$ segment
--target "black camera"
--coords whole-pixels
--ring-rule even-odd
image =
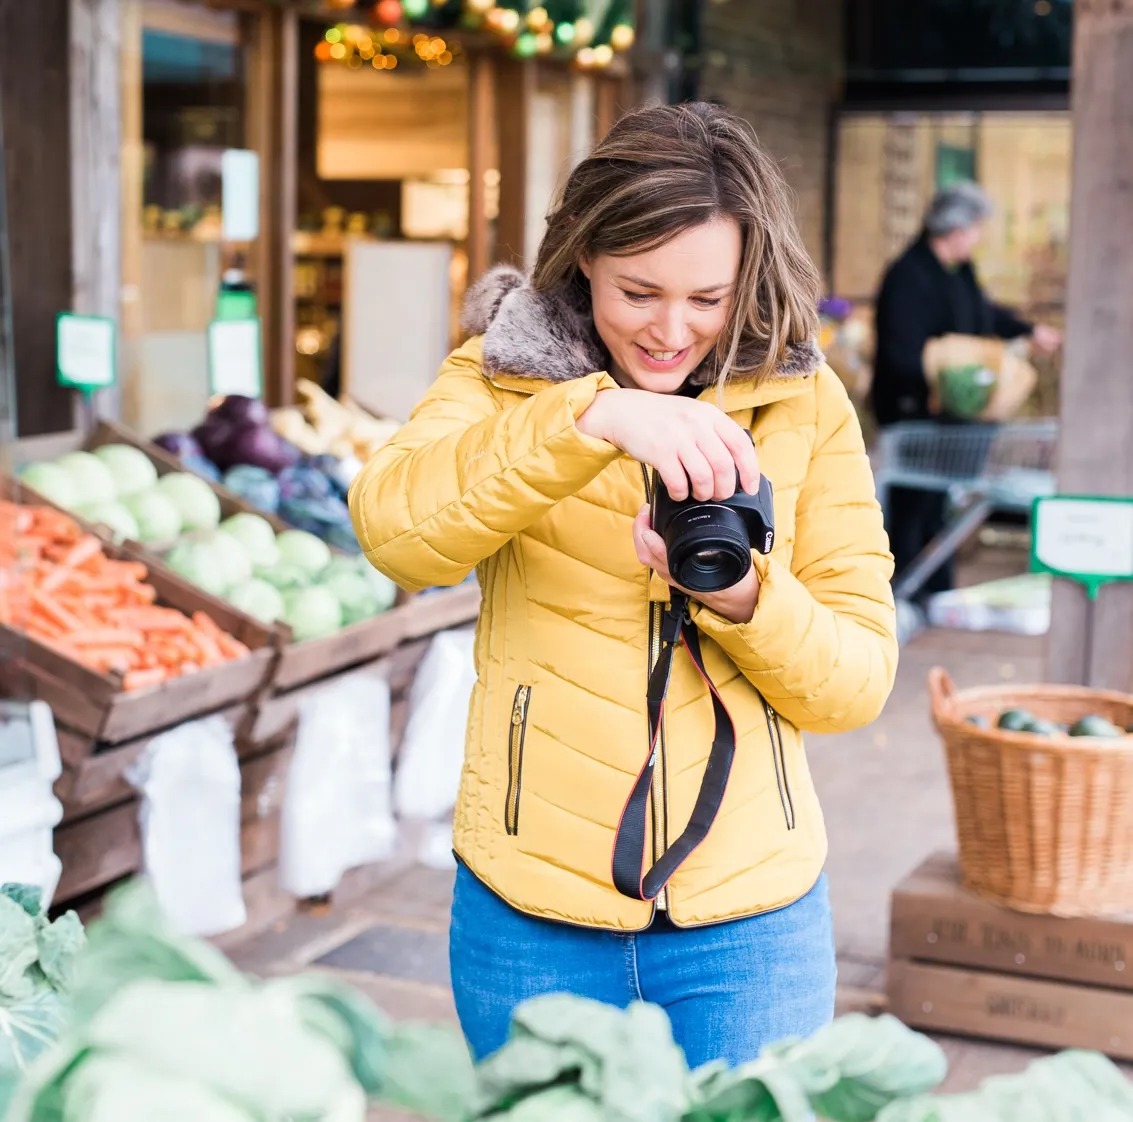
[[[730,499],[717,501],[701,501],[691,497],[680,502],[672,500],[659,476],[654,485],[651,518],[652,527],[665,541],[670,575],[677,584],[692,592],[711,593],[731,587],[744,578],[751,567],[751,550],[765,555],[771,552],[774,542],[773,494],[770,481],[761,474],[757,493],[751,496],[741,489],[737,471],[737,490]]]

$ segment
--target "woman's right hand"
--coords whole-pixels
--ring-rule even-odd
[[[639,390],[620,388],[600,391],[576,423],[582,433],[611,443],[633,458],[657,470],[671,498],[678,502],[688,497],[690,481],[693,497],[700,501],[724,500],[736,493],[737,469],[743,490],[750,494],[757,493],[760,477],[758,459],[749,433],[716,406],[708,402]]]

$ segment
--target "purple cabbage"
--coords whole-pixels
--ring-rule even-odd
[[[154,438],[153,443],[179,459],[184,459],[194,457],[203,457],[204,453],[199,443],[190,433],[182,432],[165,432]]]

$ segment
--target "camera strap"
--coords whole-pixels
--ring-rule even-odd
[[[691,619],[687,595],[673,589],[670,607],[665,613],[662,626],[662,649],[647,685],[649,732],[649,753],[625,805],[616,834],[612,864],[613,883],[619,892],[633,899],[653,901],[680,866],[707,835],[718,814],[725,793],[735,751],[736,734],[732,719],[704,668],[698,631]],[[674,654],[682,642],[710,691],[715,717],[714,737],[698,795],[687,827],[646,872],[647,815],[658,755],[662,721]]]

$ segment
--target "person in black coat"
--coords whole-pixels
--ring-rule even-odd
[[[973,183],[961,183],[938,192],[927,211],[921,236],[886,271],[876,303],[876,354],[869,403],[881,428],[903,421],[923,421],[937,418],[921,359],[928,339],[954,333],[1010,339],[1028,336],[1036,349],[1049,352],[1061,345],[1061,333],[1048,325],[1032,325],[985,296],[971,260],[993,206],[983,190]],[[945,524],[946,496],[941,493],[895,487],[890,490],[886,517],[897,580]],[[951,564],[944,564],[927,582],[922,592],[926,596],[952,587]]]

